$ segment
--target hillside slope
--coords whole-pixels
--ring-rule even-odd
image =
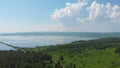
[[[0,68],[120,68],[120,38],[101,38],[103,39],[90,40],[86,41],[82,40],[81,41],[77,41],[67,44],[60,44],[48,46],[44,46],[33,48],[25,48],[25,52],[23,52],[19,50],[4,51],[0,51]]]
[[[82,41],[78,41],[67,44],[60,44],[59,46],[59,44],[55,46],[51,46],[37,47],[31,50],[38,52],[39,51],[41,51],[51,54],[54,60],[55,61],[59,63],[65,67],[63,68],[120,68],[120,38],[104,38],[96,40]]]

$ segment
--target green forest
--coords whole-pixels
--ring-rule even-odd
[[[112,37],[110,38],[105,38],[93,40],[87,40],[89,41],[82,40],[73,42],[66,44],[59,44],[47,46],[41,46],[33,48],[24,48],[25,52],[24,52],[20,50],[1,51],[0,52],[0,68],[120,68],[120,38],[116,38]]]

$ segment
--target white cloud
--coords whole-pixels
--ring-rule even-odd
[[[64,8],[58,9],[60,10],[56,9],[55,10],[51,16],[52,19],[56,20],[67,17],[71,17],[75,15],[76,14],[78,14],[81,9],[82,8],[88,3],[85,1],[78,0],[78,2],[76,3],[66,3],[66,7]]]
[[[97,22],[116,22],[120,21],[120,6],[116,5],[112,5],[111,3],[103,4],[98,3],[95,1],[93,1],[90,5],[90,6],[87,5],[87,1],[82,1],[80,0],[76,3],[66,3],[66,7],[61,9],[60,10],[56,9],[51,16],[52,19],[63,22],[63,23],[72,21],[72,23],[80,22],[81,23],[85,23],[90,22],[88,23]],[[80,16],[84,13],[80,12],[81,11],[85,11],[84,14],[87,16]],[[86,10],[84,9],[82,8],[86,8]],[[85,13],[86,12],[88,13]]]
[[[91,5],[88,7],[87,6],[87,10],[89,13],[88,17],[87,17],[84,19],[77,18],[79,19],[76,19],[80,22],[118,22],[118,21],[120,18],[120,7],[117,5],[112,6],[111,3],[107,3],[106,5],[97,3],[96,1],[93,1]]]
[[[120,16],[120,7],[118,5],[114,5],[112,8],[111,18],[119,18]]]
[[[95,1],[94,0],[91,4],[87,4],[90,3],[86,0],[81,1],[81,0],[80,1],[78,0],[78,2],[76,3],[66,3],[66,7],[64,8],[59,9],[55,10],[51,16],[51,18],[57,22],[61,22],[61,25],[62,23],[64,27],[64,31],[74,31],[89,32],[115,32],[120,31],[119,29],[120,27],[119,28],[120,24],[119,22],[120,20],[120,6],[116,5],[112,5],[111,3],[102,4]]]
[[[102,4],[95,3],[97,2],[95,0],[88,9],[87,7],[89,14],[89,15],[88,19],[91,20],[95,20],[98,16],[99,18],[103,16],[102,14],[106,14],[105,13],[104,5]],[[102,10],[101,11],[101,9],[102,9]]]
[[[113,19],[114,18],[118,18],[116,17],[120,16],[120,7],[116,5],[113,6],[109,3],[108,3],[105,5],[97,3],[94,1],[92,4],[94,7],[90,7],[90,10],[93,9],[94,9],[94,10],[96,13],[96,17],[94,18],[97,18],[98,16],[98,19],[100,14],[102,18],[105,18],[107,16],[109,18]],[[93,11],[90,11],[90,13],[90,14],[94,14],[92,13],[91,12]],[[97,8],[94,8],[95,6]],[[94,16],[93,15],[93,17],[94,17]]]

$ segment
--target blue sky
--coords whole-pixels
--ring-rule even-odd
[[[75,0],[0,0],[0,33],[19,32],[23,32],[42,31],[54,31],[79,32],[120,32],[120,21],[119,23],[120,17],[120,0],[79,0],[81,1]],[[108,10],[108,8],[106,8],[107,3],[111,3],[112,7]],[[104,13],[107,11],[109,11],[111,10],[111,12],[107,14],[105,15],[108,15],[108,18],[107,16],[106,18]],[[90,5],[93,5],[97,7],[93,7]],[[97,10],[98,8],[101,12],[99,12]],[[67,7],[72,6],[69,8]],[[115,8],[116,9],[111,9],[113,8]],[[67,12],[70,11],[70,13]],[[68,5],[65,4],[67,3]],[[106,11],[101,11],[104,10]],[[95,14],[96,11],[96,16]],[[116,6],[117,4],[117,8]],[[56,12],[55,10],[56,8]]]

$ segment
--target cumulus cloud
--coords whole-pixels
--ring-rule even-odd
[[[89,14],[88,18],[85,20],[92,21],[97,21],[95,20],[100,21],[108,21],[106,20],[110,21],[108,20],[112,21],[110,20],[115,20],[120,17],[120,7],[116,5],[113,6],[109,3],[105,4],[107,5],[97,3],[95,0],[91,5],[90,7],[87,7]]]
[[[67,17],[71,17],[74,16],[74,15],[79,13],[81,9],[82,8],[88,3],[85,1],[78,0],[78,2],[76,3],[66,3],[66,7],[64,8],[58,9],[60,10],[56,9],[55,10],[51,16],[52,19],[56,20]]]
[[[68,24],[71,20],[72,18],[72,22],[77,23],[75,22],[84,23],[90,22],[88,23],[97,22],[116,22],[120,21],[120,6],[116,5],[112,5],[111,3],[103,4],[98,3],[95,1],[93,1],[90,5],[90,6],[87,5],[87,1],[83,1],[79,0],[78,1],[77,3],[66,3],[66,7],[65,8],[57,9],[55,10],[51,16],[51,17],[53,20],[62,21],[63,23],[68,22]],[[80,11],[84,11],[85,16],[80,16],[84,14]],[[86,9],[83,9],[84,8]]]

